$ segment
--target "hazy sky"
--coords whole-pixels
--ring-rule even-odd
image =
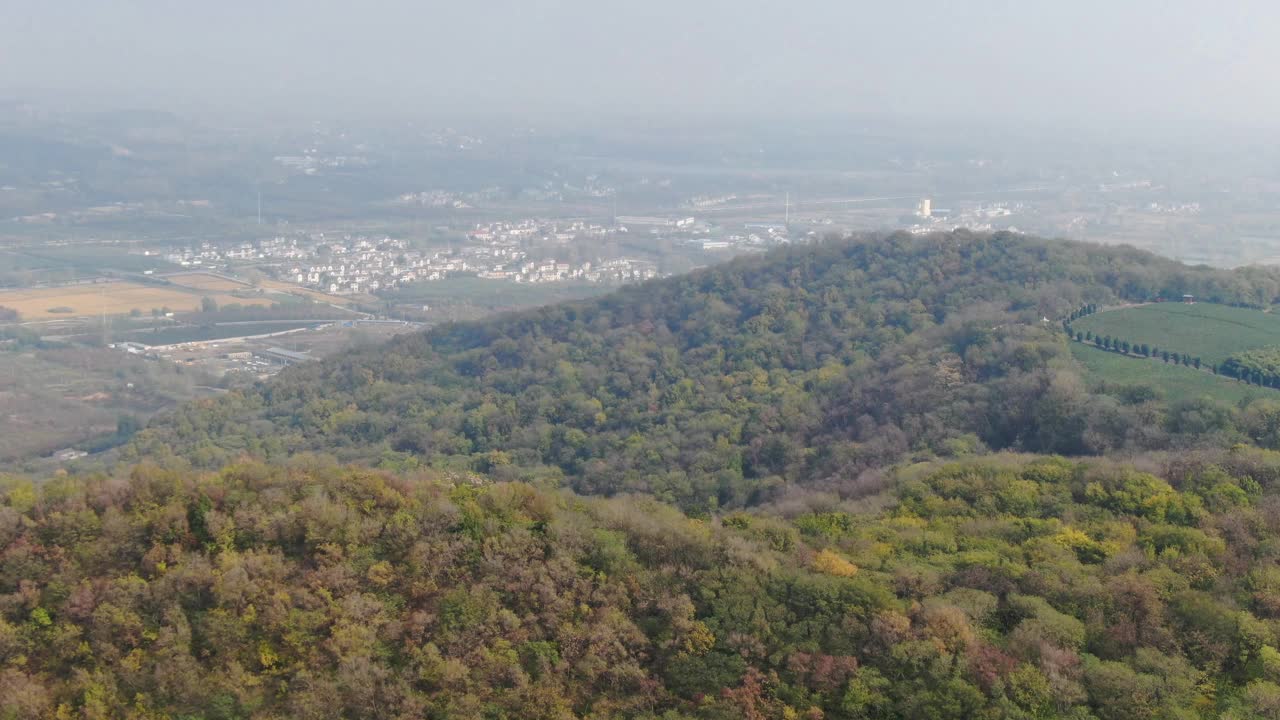
[[[1280,127],[1280,42],[1280,3],[1179,0],[944,1],[760,0],[513,0],[332,2],[328,0],[0,0],[0,91],[47,88],[116,94],[157,107],[195,98],[235,108],[301,105],[411,112],[520,112],[560,108],[617,113],[880,113],[971,118],[1002,117],[1062,124],[1175,125]]]

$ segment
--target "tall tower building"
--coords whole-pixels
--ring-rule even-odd
[[[923,198],[918,202],[917,214],[922,217],[931,217],[931,198]]]

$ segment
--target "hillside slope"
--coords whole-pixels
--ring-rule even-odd
[[[1280,273],[1255,269],[1232,272],[1188,267],[1138,251],[1010,235],[957,233],[920,237],[902,234],[790,248],[679,277],[628,288],[606,297],[441,328],[285,373],[253,391],[187,407],[139,434],[126,459],[181,457],[210,468],[245,453],[270,459],[308,451],[399,467],[423,464],[473,469],[504,478],[567,477],[581,493],[651,492],[696,511],[759,502],[787,483],[825,484],[852,491],[862,472],[909,456],[962,455],[988,448],[1082,454],[1121,448],[1158,448],[1192,427],[1178,416],[1207,410],[1127,402],[1085,387],[1055,321],[1081,305],[1190,292],[1205,300],[1270,305],[1280,292]],[[1194,430],[1199,438],[1235,432],[1228,424]]]
[[[510,720],[605,718],[648,720],[977,718],[1107,720],[1276,718],[1280,692],[1280,568],[1276,529],[1280,458],[1276,453],[1236,451],[1210,456],[1172,456],[1152,474],[1102,461],[1007,457],[920,467],[901,473],[885,510],[815,498],[772,510],[695,521],[646,497],[590,498],[513,483],[488,485],[423,473],[406,476],[309,464],[241,464],[210,475],[140,466],[125,478],[55,479],[41,487],[0,480],[0,718],[260,719],[415,718]]]

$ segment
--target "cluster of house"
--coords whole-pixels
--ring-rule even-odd
[[[721,195],[697,195],[690,198],[686,203],[690,207],[703,209],[711,208],[729,203],[738,199],[738,195],[734,194],[723,194]]]
[[[167,262],[184,267],[200,267],[206,269],[214,269],[225,266],[228,261],[246,261],[270,259],[300,259],[310,257],[314,252],[314,248],[299,242],[297,237],[276,237],[252,242],[244,242],[227,246],[209,242],[167,250],[162,255]],[[144,253],[150,255],[151,251]]]
[[[914,234],[927,234],[932,232],[947,231],[963,228],[978,232],[988,232],[994,230],[1004,230],[1017,231],[1017,227],[1011,224],[1010,218],[1024,209],[1021,203],[1006,203],[974,204],[952,209],[934,208],[928,198],[920,201],[912,223],[905,229]]]
[[[503,221],[478,224],[466,234],[468,239],[476,243],[487,245],[519,245],[531,240],[564,243],[580,238],[602,238],[618,232],[625,232],[625,228],[613,228],[583,220],[555,221],[532,219],[525,219],[517,221]]]
[[[163,254],[163,259],[168,262],[185,267],[216,267],[227,262],[227,250],[213,243],[204,242],[198,245],[171,249]],[[152,254],[148,252],[144,254]]]
[[[502,265],[477,273],[480,278],[536,283],[569,280],[584,280],[590,282],[634,282],[658,277],[657,267],[653,262],[623,258],[617,258],[594,263],[588,261],[576,264],[546,260],[540,261],[528,261],[510,265]]]
[[[414,193],[407,193],[397,197],[394,203],[402,205],[415,205],[423,207],[463,209],[473,207],[462,194],[440,190],[432,190]]]
[[[315,149],[311,149],[304,155],[284,155],[276,156],[272,159],[282,167],[309,175],[315,175],[326,169],[338,169],[354,167],[368,167],[372,165],[368,157],[357,155],[321,155]]]
[[[431,251],[414,250],[402,239],[343,235],[339,240],[321,233],[271,238],[225,246],[207,243],[168,250],[163,258],[179,266],[219,269],[233,262],[258,262],[279,279],[334,294],[362,294],[387,290],[405,283],[438,280],[461,274],[526,283],[538,283],[571,280],[612,283],[634,282],[659,276],[654,262],[627,258],[571,262],[541,258],[533,246],[544,244],[553,246],[584,238],[603,239],[628,230],[580,220],[560,221],[529,219],[478,224],[465,234],[469,242],[460,247]]]
[[[333,294],[351,294],[371,292],[392,288],[401,283],[425,279],[440,279],[445,273],[467,270],[465,261],[455,260],[435,262],[436,258],[428,258],[418,251],[409,250],[406,240],[387,238],[375,240],[366,237],[348,238],[338,242],[322,242],[312,247],[306,263],[289,263],[280,269],[281,278],[302,285],[317,288]]]
[[[481,278],[535,283],[571,280],[594,282],[627,282],[657,277],[656,264],[640,260],[615,259],[597,263],[588,262],[572,263],[531,259],[526,251],[512,243],[470,245],[453,249],[424,252],[408,249],[406,241],[387,238],[377,241],[362,237],[348,242],[328,244],[327,250],[314,254],[307,263],[291,263],[281,268],[282,279],[336,294],[370,293],[393,288],[403,283],[440,280],[460,274],[476,275]]]

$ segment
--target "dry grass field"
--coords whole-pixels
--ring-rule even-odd
[[[70,286],[28,289],[0,290],[0,305],[17,311],[24,321],[55,319],[83,316],[128,314],[134,308],[146,315],[154,308],[168,308],[173,311],[191,311],[200,309],[202,297],[210,296],[221,305],[235,303],[246,305],[271,305],[271,298],[250,299],[238,298],[229,294],[176,287],[153,286],[121,281]]]

